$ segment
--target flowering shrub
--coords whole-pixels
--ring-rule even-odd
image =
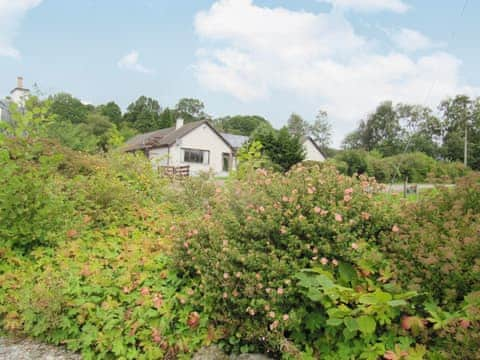
[[[427,199],[416,203],[396,201],[377,193],[380,187],[372,178],[342,176],[329,164],[302,164],[282,175],[248,165],[240,175],[221,185],[208,178],[195,178],[174,185],[154,174],[149,163],[131,155],[92,156],[65,150],[48,141],[7,139],[0,150],[0,330],[28,335],[81,352],[85,359],[126,359],[189,358],[200,347],[216,342],[228,352],[263,352],[288,359],[356,359],[475,359],[480,346],[479,257],[480,184],[478,174],[461,180],[455,190],[439,189]]]
[[[474,173],[458,182],[456,189],[440,191],[434,196],[406,205],[401,215],[398,232],[385,233],[382,239],[382,251],[390,261],[393,271],[394,278],[405,288],[421,291],[427,291],[434,299],[438,299],[441,304],[451,308],[461,301],[469,292],[480,289],[480,175]]]
[[[192,226],[186,226],[185,234],[178,240],[175,256],[179,270],[187,277],[191,277],[202,285],[203,301],[217,325],[225,334],[225,346],[234,350],[288,351],[295,353],[296,344],[288,339],[285,333],[289,327],[291,314],[298,306],[299,291],[295,274],[303,268],[333,264],[348,264],[357,271],[366,275],[380,275],[378,265],[383,260],[376,247],[376,234],[391,231],[393,224],[390,220],[389,210],[377,203],[372,194],[379,188],[374,181],[365,177],[352,178],[340,175],[330,165],[321,169],[317,164],[311,167],[297,166],[285,175],[259,170],[240,182],[234,182],[223,188],[219,188],[202,218]]]
[[[168,239],[154,232],[163,232],[167,224],[161,225],[166,214],[159,213],[159,217],[143,219],[156,225],[149,230],[132,227],[84,233],[81,238],[70,241],[55,252],[46,248],[34,250],[31,254],[33,261],[6,253],[0,256],[0,260],[5,261],[0,272],[0,324],[3,330],[33,336],[51,343],[65,345],[68,349],[81,352],[84,359],[109,359],[113,358],[142,359],[174,358],[178,355],[191,352],[216,337],[213,333],[208,333],[207,318],[201,315],[202,305],[192,300],[191,295],[195,288],[184,284],[170,269],[170,260],[167,255],[169,246]]]

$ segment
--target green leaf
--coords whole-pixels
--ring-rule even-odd
[[[349,264],[341,261],[338,267],[339,275],[341,280],[346,283],[352,283],[357,281],[357,274],[355,270],[352,265]]]
[[[374,319],[370,316],[369,316],[363,315],[365,316],[360,316],[357,320],[359,330],[364,334],[367,335],[373,334],[376,328],[376,323]]]
[[[341,319],[335,318],[331,318],[326,321],[327,325],[332,326],[338,326],[342,324],[343,324],[343,320]]]
[[[393,307],[403,306],[407,305],[407,302],[404,300],[392,300],[388,302],[388,306],[389,305]]]
[[[351,317],[347,317],[344,319],[344,323],[347,328],[351,331],[353,331],[353,332],[358,330],[358,325],[357,320]]]
[[[359,302],[363,304],[375,305],[383,303],[386,303],[392,300],[392,298],[391,294],[384,292],[380,290],[377,290],[373,293],[365,294],[361,296],[360,295]]]

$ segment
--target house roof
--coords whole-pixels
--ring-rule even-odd
[[[243,146],[247,141],[248,143],[249,138],[248,136],[238,135],[226,133],[220,133],[227,142],[229,142],[232,147],[236,150]]]
[[[123,151],[132,151],[170,146],[179,139],[204,124],[208,126],[233,150],[236,149],[206,120],[193,122],[187,123],[178,129],[174,127],[167,128],[143,134],[138,135],[128,140],[124,146]]]
[[[301,140],[302,144],[306,142],[307,141],[311,141],[316,149],[320,152],[320,153],[325,159],[327,158],[323,151],[321,149],[319,145],[314,141],[312,137],[308,136],[302,136]]]

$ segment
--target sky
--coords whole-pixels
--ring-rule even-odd
[[[156,98],[163,107],[173,107],[180,98],[189,97],[201,99],[213,117],[240,114],[264,115],[275,127],[282,127],[294,111],[311,123],[320,109],[327,111],[333,127],[333,146],[339,146],[343,138],[382,101],[407,102],[435,107],[442,99],[459,93],[480,96],[480,84],[478,35],[480,31],[480,1],[474,0],[159,0],[0,0],[0,97],[6,96],[15,85],[17,76],[23,76],[27,87],[35,85],[45,95],[66,91],[88,103],[99,104],[114,100],[124,109],[140,95]]]

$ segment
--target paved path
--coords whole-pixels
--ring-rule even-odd
[[[450,188],[456,186],[453,184],[441,184],[437,185],[433,184],[408,184],[409,188],[411,186],[417,185],[418,187],[418,191],[420,192],[428,189],[432,189],[436,187],[440,187],[442,186]],[[403,193],[404,185],[402,184],[384,184],[385,188],[385,192],[399,193]]]
[[[47,345],[28,339],[22,339],[0,338],[0,360],[80,360],[82,356],[67,351],[60,347]]]

